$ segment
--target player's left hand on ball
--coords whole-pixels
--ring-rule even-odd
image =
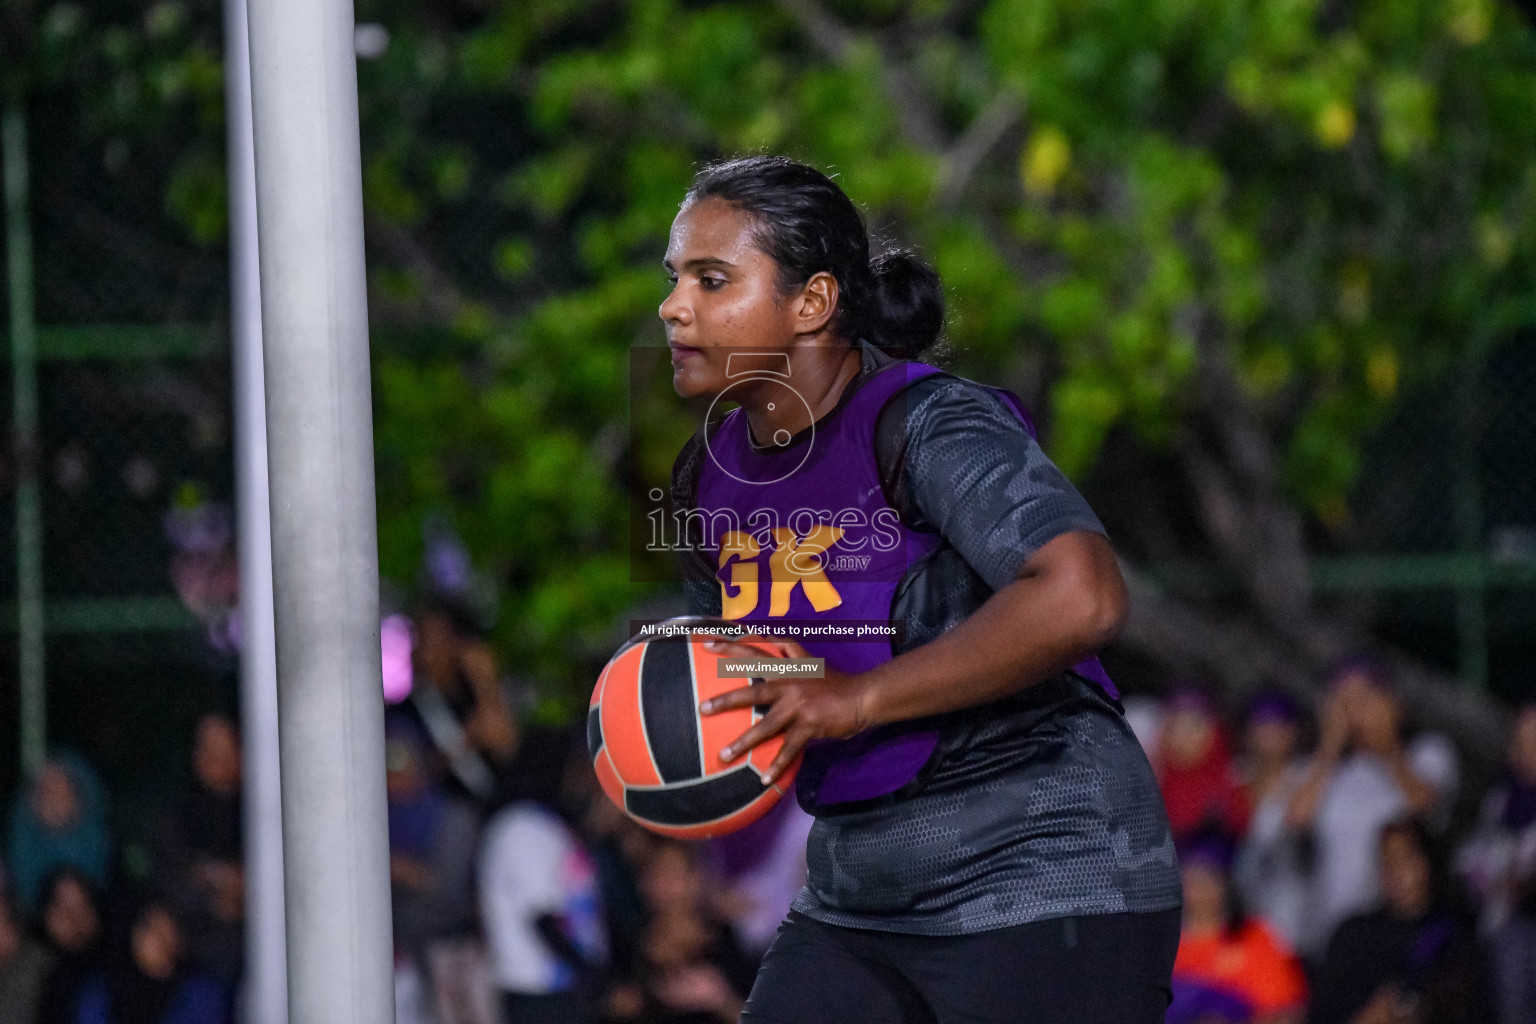
[[[846,738],[864,729],[868,723],[864,705],[865,688],[859,675],[846,674],[827,665],[824,678],[766,678],[760,683],[730,691],[700,704],[701,713],[711,715],[743,707],[769,707],[764,715],[755,725],[721,751],[721,760],[729,763],[764,742],[782,733],[785,743],[766,773],[768,782],[773,782],[792,764],[810,740]],[[706,638],[705,649],[726,658],[763,658],[762,645],[779,647],[787,659],[812,657],[798,642],[750,636],[734,639],[718,637]]]

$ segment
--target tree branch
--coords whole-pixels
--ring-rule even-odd
[[[1194,435],[1181,445],[1180,457],[1197,496],[1203,525],[1223,561],[1236,570],[1248,595],[1281,633],[1298,640],[1306,631],[1310,608],[1309,560],[1301,518],[1296,509],[1279,497],[1280,479],[1279,460],[1270,437],[1261,429],[1232,368],[1226,349],[1215,340],[1219,330],[1205,312],[1196,311],[1197,378],[1203,399],[1201,420],[1208,428],[1214,451]]]
[[[474,304],[462,292],[449,274],[408,230],[381,218],[369,217],[366,224],[366,240],[388,259],[414,275],[423,285],[422,303],[430,315],[441,322],[451,324],[470,311]]]
[[[1118,642],[1183,671],[1200,669],[1222,679],[1231,698],[1242,704],[1268,685],[1277,685],[1309,705],[1319,697],[1318,677],[1330,660],[1350,651],[1374,650],[1395,670],[1399,690],[1415,718],[1446,732],[1468,753],[1491,764],[1501,757],[1508,725],[1507,716],[1492,698],[1464,690],[1455,679],[1429,669],[1398,651],[1383,648],[1368,634],[1351,626],[1313,624],[1299,646],[1247,618],[1200,609],[1174,596],[1134,568],[1121,563],[1131,596],[1131,617]]]
[[[1025,101],[1010,88],[1001,89],[958,138],[951,142],[941,116],[912,72],[892,58],[888,48],[872,37],[863,36],[838,21],[814,0],[776,0],[778,7],[798,23],[813,45],[832,61],[847,69],[856,62],[861,44],[868,46],[878,57],[882,82],[895,110],[900,131],[909,144],[941,159],[935,191],[935,206],[942,211],[955,208],[975,172],[991,150],[1024,114]]]
[[[860,42],[868,42],[878,56],[882,83],[895,108],[899,127],[909,143],[930,153],[942,154],[947,147],[941,118],[928,100],[921,86],[907,69],[893,62],[883,48],[873,40],[866,40],[825,11],[816,0],[776,0],[778,7],[798,23],[813,45],[832,61],[846,68],[856,63]]]
[[[1025,101],[1010,89],[1004,89],[982,110],[945,154],[939,171],[935,193],[935,206],[941,210],[952,210],[962,197],[972,177],[988,153],[1022,117],[1025,111]]]

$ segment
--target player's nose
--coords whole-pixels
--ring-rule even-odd
[[[674,286],[658,309],[658,315],[665,323],[685,326],[691,323],[693,319],[691,310],[680,294],[680,289]]]

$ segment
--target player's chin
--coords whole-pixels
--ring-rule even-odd
[[[727,383],[723,374],[710,364],[707,357],[691,356],[680,362],[674,361],[673,385],[675,393],[681,398],[689,399],[701,396],[712,396],[723,390]]]

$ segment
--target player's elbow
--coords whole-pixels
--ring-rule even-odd
[[[1097,651],[1117,639],[1124,628],[1129,615],[1129,598],[1124,584],[1117,570],[1109,578],[1100,573],[1084,581],[1078,588],[1076,619],[1081,649],[1086,652]]]
[[[1022,569],[1021,578],[1034,578],[1051,610],[1050,621],[1060,645],[1080,654],[1092,653],[1116,639],[1124,627],[1129,611],[1128,593],[1112,548],[1102,535],[1085,531],[1063,534],[1042,547]]]

